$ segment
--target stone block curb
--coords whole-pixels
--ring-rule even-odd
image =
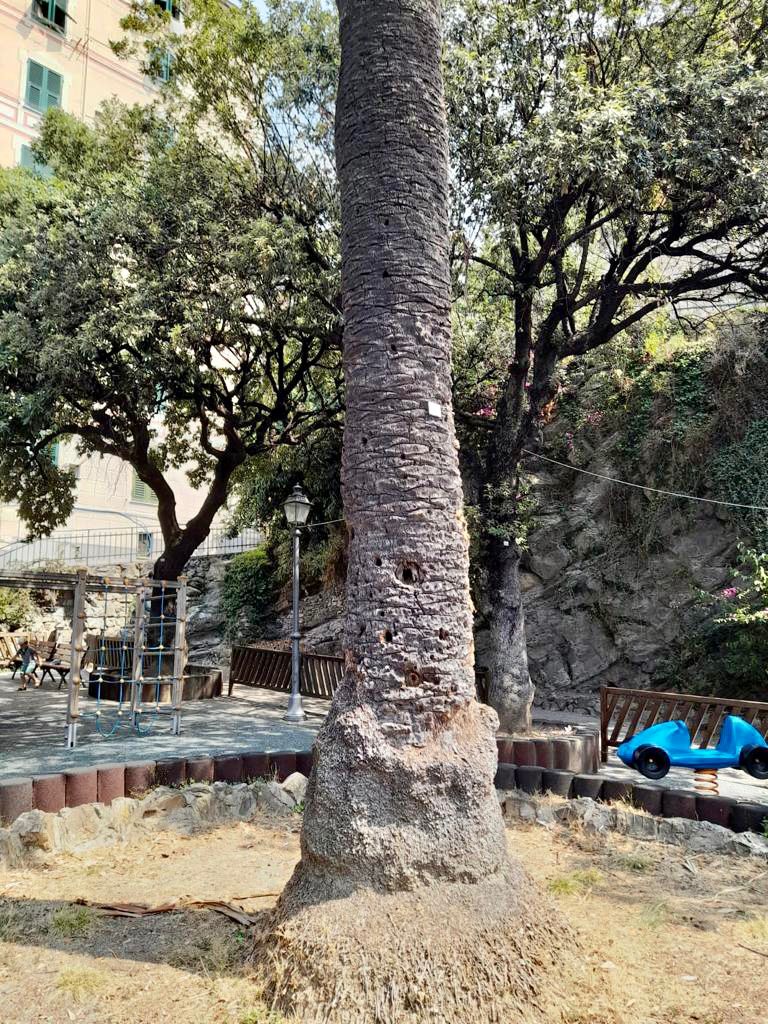
[[[22,814],[32,810],[34,806],[33,783],[31,779],[23,778],[16,779],[12,778],[0,782],[0,824],[9,824]]]
[[[296,752],[291,751],[276,751],[269,753],[269,762],[270,772],[276,776],[278,782],[282,782],[297,770]]]
[[[73,769],[64,773],[66,806],[70,808],[98,802],[98,769],[94,767]]]
[[[543,769],[537,766],[525,765],[519,765],[516,770],[517,784],[518,788],[529,794],[536,794],[541,792],[542,788],[542,779]]]
[[[236,754],[227,754],[214,756],[213,763],[214,781],[220,782],[239,783],[243,780],[243,759],[242,755]]]
[[[148,761],[125,764],[125,794],[129,797],[140,796],[156,784],[156,765],[154,761]]]
[[[156,784],[171,787],[177,787],[183,785],[186,781],[186,759],[181,759],[169,758],[156,761],[155,765],[156,779]]]
[[[542,788],[544,792],[548,792],[566,798],[570,796],[573,784],[574,774],[568,771],[557,769],[545,769],[542,774]]]
[[[584,797],[596,800],[601,797],[603,788],[604,778],[598,775],[580,773],[575,775],[573,782],[573,793],[575,797]]]
[[[66,805],[66,783],[62,774],[33,777],[33,788],[34,808],[49,813],[55,813],[63,809]]]
[[[498,764],[494,782],[495,788],[502,790],[516,788],[516,765],[504,762]]]
[[[186,775],[187,781],[191,783],[202,782],[212,782],[214,778],[214,766],[212,757],[201,757],[186,760]]]
[[[242,756],[243,766],[243,775],[244,779],[268,778],[270,775],[269,756],[263,752],[257,752],[253,753],[247,753]]]
[[[108,805],[114,800],[125,796],[125,764],[111,764],[97,767],[97,796],[98,802]]]

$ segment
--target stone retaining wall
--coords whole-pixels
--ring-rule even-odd
[[[725,827],[705,820],[693,820],[681,817],[667,818],[655,817],[624,804],[611,806],[599,803],[589,798],[578,798],[570,800],[554,800],[517,791],[499,792],[499,799],[505,818],[548,827],[557,824],[568,826],[576,823],[587,831],[599,834],[615,831],[634,839],[655,841],[683,847],[692,853],[729,854],[740,856],[756,856],[768,861],[768,839],[749,832],[737,834]]]
[[[499,761],[495,782],[498,790],[518,790],[530,796],[548,793],[564,798],[585,798],[606,803],[620,802],[632,805],[653,816],[709,822],[739,833],[752,832],[763,834],[768,825],[768,804],[739,802],[731,798],[699,794],[695,792],[658,787],[646,782],[634,782],[630,779],[616,779],[603,775],[530,765],[520,765]]]

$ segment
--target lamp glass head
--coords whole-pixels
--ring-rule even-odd
[[[299,485],[296,485],[291,494],[284,504],[284,508],[287,522],[291,526],[303,526],[306,522],[310,511],[311,503],[304,493]]]

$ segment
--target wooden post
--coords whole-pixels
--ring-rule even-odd
[[[186,614],[187,588],[186,577],[180,576],[178,582],[178,586],[176,590],[176,616],[174,632],[174,648],[172,694],[172,710],[171,729],[173,735],[179,735],[181,730],[181,708],[183,696],[183,682],[187,656],[186,627]]]
[[[145,606],[146,588],[144,580],[138,580],[135,602],[135,620],[132,674],[131,714],[133,727],[137,728],[138,718],[141,713],[141,707],[143,696],[143,681],[145,626]]]
[[[607,692],[606,688],[603,684],[600,689],[600,751],[602,763],[607,763],[608,757],[608,742],[607,731],[608,727],[607,714]]]
[[[79,715],[80,670],[85,648],[84,638],[85,634],[85,600],[87,588],[87,569],[78,570],[73,592],[73,610],[70,667],[68,680],[67,723],[67,748],[74,748],[77,744],[77,730]]]

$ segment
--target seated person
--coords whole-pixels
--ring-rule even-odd
[[[38,663],[38,652],[25,640],[21,642],[18,651],[18,655],[21,659],[20,674],[21,685],[17,688],[21,691],[26,690],[30,681],[32,681],[35,688],[39,688],[42,684],[42,681],[36,679],[35,673]]]

